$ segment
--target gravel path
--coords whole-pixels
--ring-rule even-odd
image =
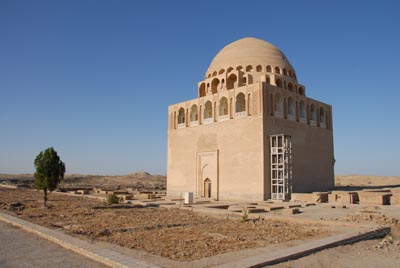
[[[0,268],[18,268],[22,267],[41,268],[49,267],[66,268],[78,267],[83,268],[104,268],[108,267],[67,250],[46,240],[39,238],[20,229],[4,223],[0,221]]]

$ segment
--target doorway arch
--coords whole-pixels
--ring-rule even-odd
[[[207,177],[204,181],[204,197],[207,198],[211,198],[211,191],[212,193],[211,184],[211,180],[208,178]]]

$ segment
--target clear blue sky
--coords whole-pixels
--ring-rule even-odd
[[[0,0],[0,173],[33,173],[33,160],[38,152],[53,145],[67,165],[67,173],[122,174],[141,170],[161,174],[166,174],[167,122],[167,105],[197,97],[197,82],[201,81],[211,60],[222,47],[231,42],[247,36],[257,37],[273,43],[284,52],[296,70],[299,81],[306,86],[308,96],[333,105],[336,174],[353,174],[400,175],[400,119],[400,79],[400,1],[169,1],[85,1],[22,1]]]

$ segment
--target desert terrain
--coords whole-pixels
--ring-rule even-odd
[[[143,171],[123,175],[98,175],[76,174],[66,174],[64,180],[61,182],[60,187],[119,187],[138,187],[142,186],[143,188],[166,189],[166,176],[160,175],[153,175]],[[355,175],[337,175],[335,178],[335,185],[337,189],[354,188],[376,188],[378,189],[384,187],[400,187],[400,176],[370,176],[353,174]],[[20,186],[33,187],[34,178],[33,174],[0,174],[0,184],[18,185]]]
[[[354,223],[363,225],[374,224],[378,226],[391,226],[392,232],[385,237],[360,242],[324,250],[311,255],[287,262],[277,264],[271,267],[325,267],[329,268],[348,267],[400,267],[400,205],[388,206],[335,205],[327,204],[301,208],[301,214],[288,216],[295,219],[314,220],[313,224],[286,220],[280,211],[268,213],[266,218],[254,216],[245,221],[239,212],[236,217],[218,215],[197,212],[189,207],[179,205],[171,206],[149,206],[145,202],[108,205],[104,198],[90,198],[73,194],[53,193],[49,196],[49,209],[43,209],[41,193],[32,189],[33,176],[29,174],[25,175],[2,175],[0,177],[0,184],[19,186],[15,189],[0,187],[0,211],[14,215],[28,221],[67,233],[85,240],[112,243],[126,248],[140,250],[175,261],[191,261],[242,250],[268,246],[279,247],[329,236],[335,233],[335,229],[325,224],[335,222]],[[122,176],[68,175],[59,187],[93,187],[121,189],[129,187],[151,190],[165,190],[166,177],[140,172]],[[371,189],[380,189],[400,186],[400,177],[365,176],[359,175],[336,176],[336,190]]]
[[[131,187],[135,188],[152,189],[159,189],[161,190],[166,188],[166,177],[161,175],[152,175],[146,172],[136,172],[126,175],[115,175],[111,176],[105,175],[94,175],[72,174],[66,174],[64,178],[59,185],[60,188],[67,187],[73,187],[106,188],[115,188],[113,189]],[[22,187],[31,188],[33,187],[34,178],[33,174],[0,174],[0,184],[14,185]]]
[[[335,178],[335,184],[337,188],[344,187],[350,187],[369,188],[392,187],[400,187],[400,176],[377,176],[355,175],[337,175]]]

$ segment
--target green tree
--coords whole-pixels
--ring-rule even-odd
[[[35,176],[35,188],[39,190],[43,190],[44,194],[44,207],[47,207],[47,195],[48,191],[53,192],[51,191],[55,190],[58,184],[64,177],[65,169],[65,165],[60,159],[56,151],[51,147],[42,152],[42,150],[37,156],[34,163],[36,169]]]

